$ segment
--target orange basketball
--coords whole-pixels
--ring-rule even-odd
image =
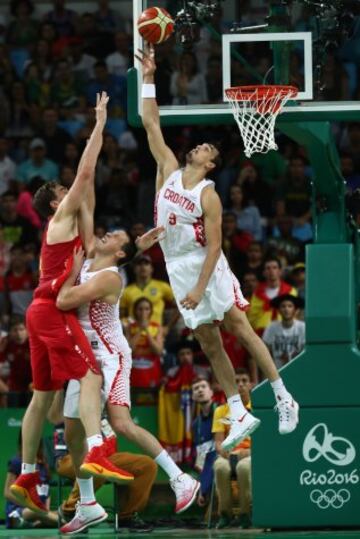
[[[174,26],[174,22],[170,14],[165,9],[157,7],[151,7],[143,11],[137,22],[138,31],[147,42],[154,44],[158,44],[167,40],[173,31]]]

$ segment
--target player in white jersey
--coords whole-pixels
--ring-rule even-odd
[[[218,149],[210,143],[200,144],[186,155],[186,166],[182,170],[174,154],[164,141],[160,125],[159,112],[155,96],[154,74],[156,69],[154,48],[151,44],[145,51],[140,51],[136,57],[142,65],[143,75],[142,95],[143,99],[142,118],[151,151],[158,167],[156,186],[156,212],[157,224],[166,227],[166,237],[161,243],[171,284],[178,306],[187,326],[194,330],[195,334],[211,364],[215,374],[227,397],[231,416],[231,425],[229,434],[222,444],[223,450],[230,450],[258,427],[260,421],[249,413],[244,406],[237,391],[234,370],[223,346],[217,322],[222,320],[226,329],[237,337],[270,381],[274,391],[279,415],[279,431],[284,434],[294,431],[298,422],[298,405],[286,389],[266,347],[250,325],[245,313],[247,302],[242,296],[239,283],[230,270],[221,249],[221,228],[222,206],[213,184],[205,178],[216,166],[220,158]]]
[[[63,310],[78,309],[79,322],[91,345],[104,379],[102,391],[104,405],[106,402],[109,420],[114,430],[137,444],[150,454],[169,476],[170,484],[176,495],[176,514],[184,511],[194,502],[200,484],[189,475],[182,472],[154,436],[133,422],[130,413],[130,392],[131,350],[123,333],[119,315],[119,301],[124,288],[117,267],[118,263],[125,260],[129,253],[130,238],[124,230],[107,234],[95,244],[94,257],[83,262],[83,254],[80,250],[74,254],[74,265],[72,273],[61,289],[57,299],[57,307]],[[82,463],[83,443],[83,431],[79,419],[79,384],[73,379],[69,384],[66,394],[64,410],[67,446],[71,448],[76,472]],[[79,532],[99,519],[104,510],[99,504],[93,505],[95,500],[92,488],[92,479],[81,479],[84,492],[84,481],[89,481],[86,502],[82,500],[72,521],[61,528],[61,532],[71,534]],[[138,240],[138,246],[145,250],[155,243],[164,228],[160,227],[149,232]],[[75,285],[76,278],[80,270],[79,284]]]

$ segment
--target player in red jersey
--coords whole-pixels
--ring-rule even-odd
[[[96,115],[96,124],[81,158],[74,182],[69,191],[57,182],[49,182],[39,189],[34,198],[34,206],[44,216],[50,217],[41,248],[41,273],[39,285],[34,294],[34,299],[27,312],[27,327],[29,334],[34,391],[32,399],[23,419],[22,432],[22,473],[11,487],[11,491],[20,504],[39,512],[47,512],[38,495],[36,487],[40,480],[35,468],[36,456],[46,416],[56,391],[63,386],[64,381],[76,378],[81,382],[80,415],[86,433],[89,452],[84,461],[85,478],[89,475],[100,475],[109,480],[118,482],[132,480],[132,475],[115,467],[106,457],[100,426],[100,392],[102,380],[94,355],[74,312],[64,313],[56,308],[56,295],[71,270],[74,247],[83,243],[86,249],[87,239],[86,234],[88,218],[95,205],[94,188],[94,173],[97,160],[102,144],[102,136],[107,116],[108,96],[104,92],[97,98]]]

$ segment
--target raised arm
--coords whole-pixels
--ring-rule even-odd
[[[166,144],[164,140],[160,125],[160,120],[159,111],[155,96],[155,89],[154,74],[156,69],[155,58],[155,54],[154,45],[146,46],[145,51],[140,51],[136,57],[142,65],[143,79],[143,85],[142,94],[143,98],[142,109],[142,119],[147,135],[150,149],[153,156],[157,163],[158,167],[162,172],[162,183],[158,182],[158,188],[161,188],[163,181],[175,170],[179,167],[178,162],[173,152]]]
[[[107,104],[109,99],[106,93],[102,91],[102,94],[97,96],[97,105],[95,109],[96,113],[96,123],[80,160],[75,180],[68,193],[59,206],[54,218],[57,220],[69,215],[73,214],[79,210],[82,202],[86,202],[88,190],[92,188],[94,183],[94,177],[97,160],[102,146],[103,138],[103,131],[107,117]]]

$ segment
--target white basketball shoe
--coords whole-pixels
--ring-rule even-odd
[[[231,418],[225,422],[230,423],[230,431],[228,435],[222,443],[221,446],[225,451],[229,451],[239,444],[243,439],[247,437],[257,429],[261,423],[259,419],[258,419],[248,412],[245,412],[243,416],[239,419]]]
[[[72,535],[80,533],[90,526],[93,526],[107,519],[108,515],[102,506],[96,502],[94,502],[87,504],[81,504],[79,501],[76,506],[76,512],[74,518],[69,522],[64,525],[60,528],[60,533],[68,535]]]
[[[299,406],[297,402],[290,396],[286,399],[282,399],[275,405],[275,409],[279,415],[279,434],[288,434],[294,431],[298,425],[299,419]]]
[[[175,513],[178,514],[183,512],[190,507],[195,500],[198,491],[200,487],[200,483],[188,474],[182,473],[177,477],[169,482],[174,492],[176,497],[176,502]]]

